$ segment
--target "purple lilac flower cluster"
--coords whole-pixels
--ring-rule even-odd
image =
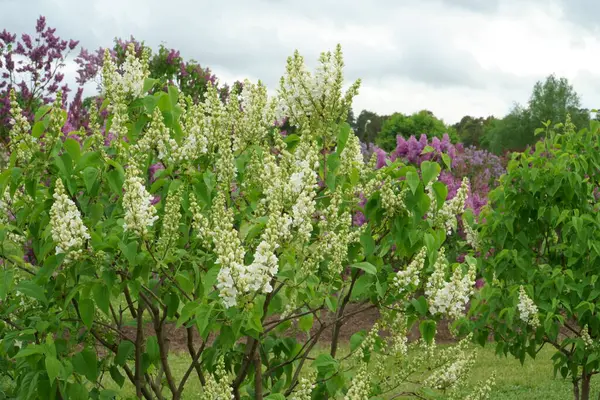
[[[63,93],[63,100],[66,100],[66,94],[70,91],[67,85],[63,84],[64,76],[61,70],[70,52],[76,48],[79,42],[74,40],[63,40],[56,35],[56,29],[47,26],[45,17],[41,16],[37,20],[34,35],[22,34],[18,39],[16,34],[12,34],[5,30],[0,33],[0,139],[6,138],[9,127],[10,115],[9,92],[14,88],[21,103],[26,117],[32,120],[36,109],[43,104],[47,104],[52,101],[59,88]]]
[[[423,161],[436,161],[443,165],[442,154],[447,154],[451,160],[451,170],[444,169],[441,173],[439,178],[448,188],[448,200],[455,196],[463,178],[468,176],[470,183],[470,189],[467,201],[467,207],[471,208],[475,215],[479,215],[480,210],[487,202],[487,196],[491,188],[495,186],[499,178],[505,171],[503,160],[490,152],[471,146],[466,148],[461,144],[452,144],[447,133],[441,139],[434,137],[430,142],[424,133],[418,140],[414,135],[407,139],[398,135],[396,149],[389,154],[377,147],[373,148],[371,152],[377,154],[377,160],[376,169],[384,166],[387,160],[394,161],[399,159],[419,167]]]

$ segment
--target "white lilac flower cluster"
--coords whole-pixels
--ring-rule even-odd
[[[181,207],[182,188],[181,186],[169,195],[166,202],[164,215],[162,221],[161,235],[157,243],[157,250],[160,255],[165,256],[168,250],[173,243],[176,243],[180,235],[179,228],[181,217],[180,207]]]
[[[424,381],[424,385],[433,389],[444,390],[456,389],[466,383],[466,379],[474,364],[477,353],[469,349],[471,342],[471,334],[463,339],[455,346],[443,349],[435,354],[435,363],[437,366],[428,378]]]
[[[29,161],[33,154],[35,152],[40,148],[35,138],[31,134],[31,127],[27,119],[23,114],[22,110],[17,100],[15,91],[11,88],[10,95],[10,120],[11,128],[9,132],[10,142],[9,148],[11,153],[16,153],[17,161],[25,163]]]
[[[419,276],[424,267],[427,249],[426,247],[423,247],[415,256],[405,270],[399,270],[394,278],[394,284],[399,291],[409,291],[415,288],[420,284],[420,280]]]
[[[519,314],[520,319],[528,325],[535,329],[539,326],[538,308],[533,301],[527,294],[522,284],[519,289],[519,302],[517,306]]]
[[[404,202],[407,192],[407,187],[403,190],[398,190],[391,177],[387,176],[383,182],[380,189],[381,199],[381,207],[391,216],[396,215],[402,211],[406,211],[410,216],[411,212],[406,207]]]
[[[29,196],[24,194],[21,190],[17,190],[12,198],[7,187],[4,191],[0,198],[0,224],[9,225],[13,217],[14,219],[15,212],[14,208],[15,204]],[[19,245],[23,245],[26,239],[23,235],[8,231],[6,234],[6,238],[14,243]]]
[[[365,168],[364,158],[361,151],[360,142],[358,136],[350,132],[347,143],[340,156],[340,165],[338,172],[343,175],[350,176],[354,170],[361,171]]]
[[[322,53],[319,60],[319,65],[314,75],[307,70],[303,57],[296,51],[293,56],[288,59],[285,76],[281,78],[279,93],[280,100],[277,105],[276,113],[276,119],[281,120],[285,117],[289,117],[290,123],[294,126],[310,127],[312,119],[321,119],[324,127],[333,123],[346,120],[348,110],[353,97],[357,94],[360,83],[360,79],[352,84],[346,93],[342,93],[343,81],[343,59],[340,45],[338,45],[334,53],[328,52]],[[325,140],[332,141],[336,132],[314,131],[312,135],[324,135]]]
[[[467,220],[463,217],[463,224],[464,230],[466,237],[467,244],[472,247],[476,251],[480,249],[481,244],[478,232],[475,229],[471,224],[469,224]]]
[[[216,370],[214,374],[208,374],[205,385],[203,386],[203,390],[199,397],[199,400],[230,400],[234,399],[233,390],[231,384],[233,380],[231,374],[226,371],[224,358],[222,355],[218,361]]]
[[[141,237],[146,236],[149,229],[158,218],[156,213],[156,209],[152,204],[152,195],[147,191],[142,178],[141,173],[134,163],[126,169],[125,176],[123,202],[123,206],[125,214],[123,227],[124,231],[130,231]]]
[[[83,223],[80,213],[75,203],[69,197],[66,193],[62,182],[59,178],[56,182],[55,190],[53,196],[54,201],[50,211],[50,225],[53,239],[56,244],[56,254],[65,253],[67,256],[67,260],[74,260],[79,258],[82,254],[82,250],[86,241],[90,236],[87,228]]]
[[[489,398],[495,385],[495,374],[493,371],[491,375],[486,381],[481,382],[476,385],[474,390],[465,397],[457,397],[457,400],[461,399],[462,400],[485,400]]]
[[[434,226],[439,228],[443,227],[448,235],[451,235],[453,231],[456,231],[457,227],[457,216],[463,215],[468,194],[469,186],[469,182],[466,176],[462,181],[461,185],[454,197],[443,205],[442,209],[435,214],[433,221]]]
[[[315,370],[310,370],[307,375],[299,379],[298,389],[293,392],[289,398],[289,400],[311,400],[313,391],[316,386],[315,382],[316,380],[317,374]]]
[[[171,155],[177,151],[177,143],[170,135],[168,130],[164,123],[162,113],[158,107],[156,107],[153,112],[149,126],[145,133],[136,143],[131,150],[131,153],[140,157],[146,158],[148,153],[155,148],[158,154],[158,159],[162,162],[171,162],[172,160]],[[144,160],[136,160],[140,162]]]
[[[349,389],[345,395],[344,400],[359,400],[368,399],[371,391],[372,377],[368,367],[370,363],[363,361],[366,354],[371,352],[375,344],[376,338],[379,334],[380,326],[380,322],[376,322],[363,340],[353,356],[358,366],[357,370],[351,382]]]
[[[62,91],[58,91],[55,99],[49,112],[49,120],[48,127],[42,140],[45,151],[49,152],[61,138],[63,136],[62,129],[64,122],[64,112],[62,108]]]
[[[136,98],[143,94],[144,81],[149,75],[148,63],[149,55],[148,49],[144,49],[141,59],[136,56],[135,47],[134,43],[130,43],[127,48],[126,53],[126,59],[121,67],[122,73],[117,72],[117,68],[107,48],[105,51],[102,77],[103,91],[107,98],[113,100],[115,95],[124,96],[129,96]]]
[[[210,249],[212,243],[210,235],[210,223],[208,218],[203,214],[195,196],[194,193],[189,193],[189,200],[190,208],[192,215],[192,228],[196,233],[196,237],[201,241],[205,248]]]
[[[475,280],[475,266],[471,263],[467,272],[463,274],[462,265],[457,265],[451,275],[450,281],[446,281],[446,276],[448,273],[448,262],[445,256],[445,250],[442,246],[438,252],[437,259],[434,265],[434,271],[426,285],[425,294],[429,305],[429,309],[432,314],[441,314],[453,319],[457,319],[464,314],[465,308],[474,290]]]
[[[594,341],[591,337],[589,331],[588,325],[586,324],[582,329],[580,333],[581,338],[583,341],[585,345],[586,349],[590,349],[594,347],[595,345]]]

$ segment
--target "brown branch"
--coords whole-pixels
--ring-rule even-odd
[[[142,387],[142,360],[144,335],[143,326],[143,321],[144,303],[140,302],[138,306],[137,317],[137,324],[135,346],[135,376],[136,394],[139,399],[143,393],[141,393]]]
[[[181,397],[177,396],[178,390],[168,361],[169,341],[164,335],[164,325],[167,315],[166,307],[165,306],[163,317],[160,319],[160,311],[154,315],[154,325],[159,347],[160,359],[170,391],[173,395],[173,400],[177,400]]]
[[[262,366],[260,352],[256,352],[254,359],[255,373],[255,400],[263,400],[263,396],[262,373]]]
[[[333,331],[332,340],[330,350],[330,355],[335,358],[337,351],[339,338],[339,334],[342,326],[344,322],[341,318],[343,315],[346,306],[350,299],[350,297],[356,281],[360,273],[358,268],[353,275],[349,289],[340,306],[336,315],[336,319],[338,320],[335,325]]]
[[[186,328],[187,334],[187,345],[188,351],[191,357],[194,358],[196,353],[193,343],[193,328],[189,327]],[[203,387],[206,383],[205,378],[199,363],[193,364],[199,379]],[[204,340],[202,345],[201,350],[203,350],[206,342]]]
[[[203,341],[202,345],[193,357],[192,362],[182,378],[178,387],[178,396],[180,397],[183,392],[184,386],[192,371],[196,368],[197,373],[203,377],[201,382],[204,387],[205,383],[204,379],[201,370],[197,369],[201,366],[198,363],[206,344],[206,341]]]

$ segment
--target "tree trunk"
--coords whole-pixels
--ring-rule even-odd
[[[587,374],[584,371],[582,378],[581,399],[582,400],[589,400],[590,398],[590,389],[591,375]]]

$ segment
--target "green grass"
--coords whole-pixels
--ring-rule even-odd
[[[471,380],[475,382],[486,379],[492,372],[496,370],[496,385],[490,400],[568,400],[573,398],[571,382],[558,377],[554,378],[551,358],[554,353],[553,349],[549,347],[542,349],[535,360],[527,359],[522,367],[520,362],[512,357],[506,358],[496,357],[493,344],[488,344],[484,349],[480,349],[478,359],[473,371]],[[596,377],[592,379],[592,399],[596,399],[600,393],[600,379]]]
[[[554,378],[551,358],[554,353],[553,349],[549,348],[542,349],[535,360],[527,359],[523,367],[518,360],[511,357],[505,358],[495,356],[493,343],[482,349],[480,347],[477,361],[471,375],[472,385],[484,381],[495,371],[496,375],[496,384],[490,400],[568,400],[573,398],[571,382],[558,377]],[[195,373],[190,376],[186,386],[183,397],[187,400],[197,399],[202,389]],[[174,375],[178,378],[184,374],[189,364],[189,356],[181,354],[182,355],[172,355],[171,359]],[[125,386],[120,391],[123,398],[134,396],[135,390],[126,380]],[[600,393],[600,379],[594,378],[592,382],[592,399],[596,399]],[[109,378],[104,381],[112,389],[118,390],[118,388]]]

